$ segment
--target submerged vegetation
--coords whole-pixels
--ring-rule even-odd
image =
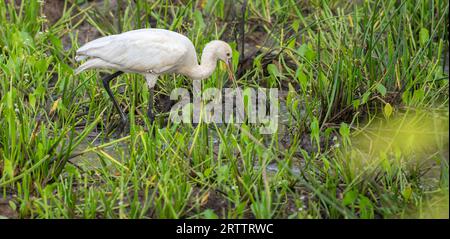
[[[448,54],[448,0],[399,1],[395,0],[345,1],[246,0],[242,1],[209,0],[101,1],[8,1],[0,1],[0,217],[37,218],[448,218],[448,125],[449,121]],[[208,41],[220,38],[234,47],[234,67],[238,86],[245,88],[278,88],[280,104],[278,132],[270,135],[261,135],[254,124],[175,124],[166,121],[171,103],[169,99],[171,90],[178,87],[191,88],[191,81],[182,76],[174,75],[160,77],[155,91],[157,122],[151,126],[145,116],[149,92],[141,75],[124,74],[112,83],[112,90],[129,117],[129,132],[117,138],[108,133],[120,120],[101,84],[102,73],[93,70],[74,76],[76,48],[97,37],[145,27],[163,28],[183,33],[191,39],[199,52]],[[203,87],[232,87],[222,66],[203,82]]]

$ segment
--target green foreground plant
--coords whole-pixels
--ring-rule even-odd
[[[30,0],[18,5],[11,1],[0,1],[0,187],[2,198],[9,200],[9,207],[22,218],[403,218],[448,218],[448,71],[444,70],[448,60],[448,1],[435,0],[411,1],[365,1],[359,4],[340,1],[248,0],[246,14],[240,13],[242,3],[226,1],[185,1],[175,4],[170,1],[123,1],[125,7],[111,8],[106,0],[97,7],[83,1],[67,1],[58,22],[50,24],[44,16],[42,1]],[[281,118],[278,133],[262,136],[255,125],[176,124],[163,122],[168,114],[162,110],[154,126],[144,120],[149,93],[141,76],[126,73],[111,84],[121,106],[126,109],[130,124],[129,135],[114,139],[106,133],[119,119],[101,86],[99,73],[92,71],[74,77],[74,53],[83,42],[78,42],[84,25],[93,26],[102,36],[143,27],[157,27],[182,32],[191,39],[199,51],[211,39],[226,39],[234,46],[234,68],[242,70],[237,82],[241,88],[274,87],[280,89]],[[159,79],[156,95],[161,101],[176,87],[190,88],[191,82],[181,76],[166,76]],[[231,86],[221,69],[203,83],[203,88]],[[247,53],[242,59],[239,28],[244,15]]]

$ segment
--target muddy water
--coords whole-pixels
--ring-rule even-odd
[[[88,152],[69,160],[73,163],[85,170],[90,170],[97,169],[102,167],[101,158],[99,157],[104,157],[96,150]],[[127,155],[128,151],[128,146],[126,141],[123,141],[116,144],[107,147],[101,148],[102,151],[109,155],[113,158],[120,161],[122,159],[121,154]],[[77,148],[80,150],[75,150],[74,155],[83,152],[83,151],[106,143],[107,142],[101,142],[97,140],[93,142],[89,142],[83,141]],[[109,166],[112,164],[108,159],[103,161]]]
[[[449,53],[448,50],[445,54],[444,52],[445,56],[444,55],[445,59],[444,71],[448,76],[449,72]]]
[[[12,197],[8,196],[7,196],[4,198],[0,197],[0,219],[14,219],[18,218],[18,214],[15,210],[11,209],[10,205],[10,201],[14,200],[13,199]]]
[[[291,117],[289,113],[283,96],[287,92],[282,92],[281,94],[278,118],[278,138],[284,142],[280,142],[281,145],[290,145],[290,136],[287,128]],[[71,159],[71,162],[85,170],[93,170],[102,167],[101,157],[103,157],[99,150],[93,150]],[[122,160],[123,156],[128,154],[128,141],[123,141],[107,147],[101,148],[101,150],[116,160]],[[107,143],[100,140],[97,140],[92,136],[78,146],[74,153],[77,154],[94,147]],[[218,151],[221,141],[215,130],[212,127],[209,132],[209,135],[212,139],[213,146],[215,151]],[[267,166],[267,172],[277,173],[278,169],[277,163],[272,163]],[[299,174],[300,170],[298,167],[291,168],[291,172],[295,174]],[[272,137],[272,134],[266,137],[268,145]],[[112,164],[110,160],[103,160],[108,166]],[[259,165],[255,165],[255,169],[260,167]],[[259,162],[256,158],[254,162]],[[221,126],[225,129],[226,125]],[[111,138],[111,141],[117,139]],[[300,105],[299,107],[304,107]]]

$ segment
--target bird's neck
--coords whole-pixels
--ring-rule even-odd
[[[189,75],[192,79],[197,80],[202,80],[211,76],[215,69],[217,64],[217,58],[212,50],[212,49],[205,48],[202,54],[201,61],[201,63],[192,68]]]

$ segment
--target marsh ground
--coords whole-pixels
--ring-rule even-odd
[[[7,0],[0,3],[0,217],[23,218],[448,218],[448,1],[438,0],[404,1],[363,1],[353,4],[348,1],[324,1],[266,0],[226,1],[222,0],[174,1],[167,0],[145,1],[118,0],[114,1],[17,1]],[[170,75],[161,78],[156,89],[158,115],[156,124],[150,125],[145,119],[148,91],[141,76],[129,74],[120,76],[111,87],[129,117],[130,126],[125,135],[117,137],[106,134],[120,120],[99,80],[105,72],[91,71],[75,76],[74,53],[79,46],[98,37],[144,27],[158,27],[180,32],[191,38],[199,53],[209,40],[220,39],[230,42],[234,49],[234,69],[240,88],[279,88],[280,114],[277,134],[261,135],[256,124],[174,124],[165,122],[170,105],[169,94],[176,86],[190,89],[191,81],[181,76]],[[203,88],[231,86],[222,67],[203,83]]]

